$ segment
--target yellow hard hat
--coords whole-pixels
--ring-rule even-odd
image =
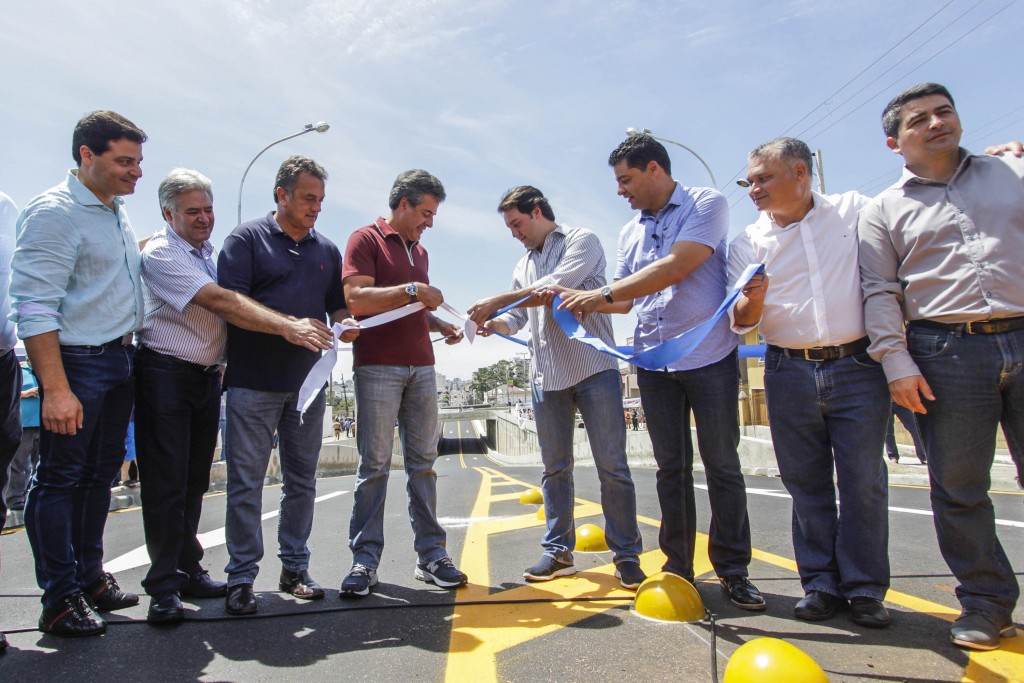
[[[579,526],[576,530],[576,543],[575,550],[579,552],[604,552],[610,550],[605,538],[604,530],[593,524],[587,523]]]
[[[828,683],[828,678],[820,666],[807,654],[795,646],[781,639],[766,637],[762,637],[750,641],[739,647],[731,657],[725,670],[723,683],[760,683],[768,681],[784,681],[788,683]]]
[[[538,489],[528,489],[521,494],[519,500],[520,504],[543,504],[543,499],[542,492]]]
[[[705,616],[706,612],[703,602],[695,587],[681,576],[668,572],[660,572],[649,577],[638,587],[634,603],[634,610],[638,615],[655,621],[692,623],[701,621]]]
[[[536,513],[536,518],[539,520],[546,520],[545,509],[542,504],[538,509]]]

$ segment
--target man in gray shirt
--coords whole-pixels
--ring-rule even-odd
[[[635,492],[625,453],[626,433],[617,360],[567,336],[553,318],[550,307],[538,307],[541,298],[535,297],[486,324],[503,335],[517,332],[529,321],[533,401],[544,469],[542,480],[547,528],[542,544],[544,554],[538,563],[524,572],[527,581],[543,581],[576,573],[572,553],[575,547],[573,468],[574,417],[578,407],[583,418],[601,485],[601,498],[606,520],[606,540],[615,557],[616,573],[623,587],[635,590],[646,577],[637,559],[643,543],[637,526]],[[482,325],[494,312],[532,294],[542,279],[569,289],[593,289],[605,286],[605,257],[598,237],[588,230],[557,224],[548,200],[533,186],[520,186],[507,191],[497,208],[514,237],[528,249],[515,268],[510,291],[478,301],[468,310],[474,322]],[[614,347],[610,316],[600,313],[587,317],[588,332]]]
[[[959,146],[962,130],[951,94],[942,85],[926,83],[908,89],[889,102],[881,119],[889,148],[904,157],[906,166],[900,179],[862,210],[859,224],[860,262],[870,354],[883,365],[894,402],[916,411],[923,440],[928,453],[932,508],[941,553],[960,584],[955,591],[964,611],[950,629],[953,643],[967,649],[990,650],[1015,633],[1012,616],[1021,589],[996,534],[993,506],[988,494],[997,427],[1001,423],[1013,450],[1024,445],[1024,296],[1021,261],[1024,250],[1024,159],[973,155]]]

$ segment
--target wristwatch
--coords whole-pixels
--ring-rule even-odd
[[[411,301],[418,301],[418,285],[414,282],[410,282],[405,288],[405,293],[409,296]]]
[[[606,285],[600,289],[600,293],[605,299],[609,303],[614,303],[614,300],[612,296],[610,286]]]

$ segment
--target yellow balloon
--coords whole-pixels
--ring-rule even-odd
[[[669,572],[660,572],[649,577],[638,587],[634,603],[634,611],[641,616],[656,621],[694,623],[704,619],[706,612],[703,602],[695,587],[684,578]]]
[[[730,659],[725,670],[723,683],[760,683],[770,681],[784,681],[788,683],[828,683],[828,678],[817,662],[799,648],[781,639],[762,637],[750,641],[739,647]]]
[[[545,512],[543,505],[538,508],[538,509],[536,513],[536,518],[539,520],[544,520],[546,519]]]
[[[605,537],[604,530],[593,524],[587,523],[579,526],[576,530],[576,543],[575,550],[579,552],[604,552],[609,550]]]

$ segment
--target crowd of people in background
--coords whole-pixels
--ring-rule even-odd
[[[804,593],[793,616],[820,622],[846,610],[857,625],[881,629],[892,621],[883,601],[889,587],[887,473],[881,453],[895,413],[911,431],[920,462],[927,462],[939,549],[956,578],[962,611],[948,634],[956,646],[987,651],[1012,634],[1019,584],[999,541],[987,490],[999,424],[1017,455],[1024,443],[1024,295],[1019,254],[1024,253],[1024,166],[1019,142],[977,156],[960,147],[961,127],[952,96],[941,84],[921,84],[895,96],[882,115],[886,144],[905,161],[902,179],[876,197],[814,192],[811,152],[800,139],[778,138],[753,147],[742,182],[762,216],[727,246],[728,204],[719,190],[676,182],[665,147],[647,134],[631,134],[608,158],[620,194],[637,213],[619,234],[613,281],[606,281],[604,248],[593,231],[560,223],[542,190],[525,184],[506,191],[496,210],[525,251],[507,290],[479,300],[467,312],[484,336],[530,328],[532,406],[516,406],[520,419],[535,421],[544,468],[541,483],[547,520],[539,560],[522,573],[527,582],[574,575],[573,442],[578,419],[587,431],[601,488],[607,535],[621,586],[634,590],[644,581],[634,485],[626,458],[626,431],[646,427],[656,462],[663,569],[693,582],[697,528],[691,414],[710,496],[709,558],[723,591],[740,610],[764,611],[766,599],[747,576],[753,548],[739,453],[737,336],[758,326],[766,341],[765,384],[773,443],[783,483],[793,498],[792,544]],[[103,568],[103,537],[112,480],[121,479],[130,424],[141,485],[142,515],[150,566],[141,586],[150,599],[147,620],[159,625],[184,619],[183,598],[222,598],[228,614],[247,615],[260,610],[254,583],[263,559],[262,486],[272,448],[279,448],[283,482],[277,540],[281,591],[302,600],[322,600],[326,592],[310,573],[310,534],[326,401],[323,389],[300,412],[295,404],[305,376],[334,340],[327,321],[346,325],[340,341],[353,344],[356,418],[333,419],[334,438],[355,436],[359,459],[348,538],[353,562],[338,591],[345,599],[366,596],[376,587],[384,542],[384,509],[396,423],[401,435],[416,579],[455,589],[469,580],[449,555],[437,510],[435,462],[438,412],[431,331],[457,345],[462,331],[433,314],[446,297],[431,281],[423,238],[447,196],[440,180],[420,168],[399,173],[388,197],[389,213],[352,232],[343,250],[316,230],[329,173],[313,159],[295,156],[282,162],[273,184],[274,210],[234,228],[218,253],[209,240],[215,224],[212,183],[196,169],[173,169],[156,192],[165,226],[140,245],[123,204],[140,179],[145,131],[114,111],[94,111],[77,122],[71,142],[75,169],[19,212],[0,194],[0,278],[5,284],[0,334],[0,518],[22,507],[42,594],[39,630],[63,637],[104,633],[104,612],[136,606],[140,599]],[[611,315],[636,313],[635,351],[649,350],[709,319],[740,272],[756,262],[765,265],[694,351],[658,370],[637,369],[641,408],[623,408],[618,361],[565,335],[549,305],[557,293],[588,334],[614,347]],[[226,581],[210,577],[197,531],[219,432],[227,465]],[[411,314],[361,330],[358,321],[410,305]],[[27,360],[14,357],[15,331],[25,344]]]

